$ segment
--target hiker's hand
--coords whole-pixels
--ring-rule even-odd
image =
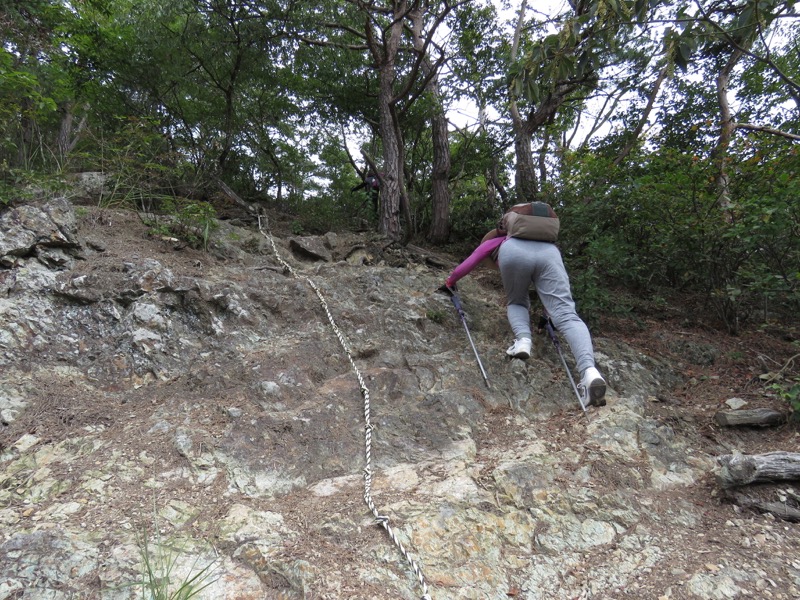
[[[557,331],[552,321],[549,317],[542,315],[539,320],[537,328],[537,334],[543,334],[548,324],[552,327],[554,331]]]
[[[446,282],[445,284],[438,288],[436,291],[447,295],[452,297],[457,290],[456,285],[448,286]]]

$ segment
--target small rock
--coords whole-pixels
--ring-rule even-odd
[[[174,446],[180,455],[190,459],[190,454],[193,444],[189,433],[185,429],[181,428],[177,431],[174,442]]]
[[[289,245],[294,254],[306,259],[320,261],[331,262],[332,258],[330,251],[319,237],[300,237],[290,238]]]
[[[278,384],[273,381],[262,381],[260,385],[261,390],[264,395],[269,396],[275,396],[279,394],[280,388]]]
[[[740,398],[735,397],[729,399],[724,402],[730,409],[737,410],[749,404],[744,400]]]

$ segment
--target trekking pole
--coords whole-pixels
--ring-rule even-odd
[[[564,357],[559,340],[549,317],[546,312],[540,322],[540,327],[543,320],[545,328],[557,351],[568,377],[573,390],[583,411],[588,420],[588,413],[575,383],[573,377]]]
[[[451,300],[455,307],[463,324],[465,330],[470,344],[474,353],[482,375],[487,387],[490,388],[488,378],[470,333],[467,323],[465,314],[461,304],[460,299],[453,288],[447,287]]]

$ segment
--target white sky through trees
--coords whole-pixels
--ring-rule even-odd
[[[529,19],[534,16],[542,20],[546,19],[562,12],[567,8],[567,0],[485,0],[494,6],[498,15],[498,24],[505,29],[504,33],[510,40],[514,34],[514,30],[522,3],[526,2],[526,18]],[[471,101],[464,99],[453,103],[449,108],[447,114],[452,126],[459,128],[472,128],[478,126],[478,110],[476,105]],[[490,114],[490,119],[496,119],[498,114]]]

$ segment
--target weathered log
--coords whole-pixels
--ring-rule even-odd
[[[406,250],[412,253],[415,259],[419,261],[438,268],[444,268],[451,269],[453,265],[452,261],[430,251],[412,244],[406,244]]]
[[[787,417],[785,413],[773,409],[765,408],[756,408],[758,409],[740,410],[724,410],[716,413],[714,419],[716,423],[722,426],[740,426],[744,425],[767,426],[776,426],[786,423]]]
[[[800,522],[800,510],[786,502],[770,502],[755,498],[739,493],[730,494],[730,499],[738,505],[744,508],[750,508],[762,512],[769,513],[778,518],[793,522]]]
[[[769,482],[800,479],[800,453],[778,452],[774,452],[758,455],[724,455],[717,458],[720,467],[717,471],[716,476],[718,483],[723,487],[740,486],[758,482]]]

